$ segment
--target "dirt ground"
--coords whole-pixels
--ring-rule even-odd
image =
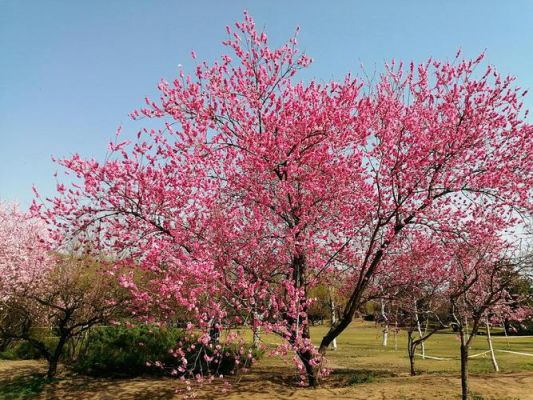
[[[336,371],[317,389],[297,387],[291,369],[268,366],[261,367],[260,362],[251,372],[238,378],[234,377],[230,379],[231,387],[218,382],[215,387],[208,385],[194,389],[197,398],[210,399],[218,398],[233,399],[308,399],[317,400],[338,398],[375,400],[440,399],[459,399],[460,381],[456,375],[449,374],[425,375],[410,377],[405,375],[391,376],[376,376],[371,383],[347,385],[347,379],[353,371],[349,370]],[[40,393],[27,397],[33,399],[64,399],[68,400],[101,399],[121,399],[125,400],[142,399],[152,400],[165,399],[182,399],[186,391],[183,383],[169,379],[140,378],[130,379],[96,379],[62,373],[60,379],[44,386]],[[476,399],[533,399],[533,372],[479,374],[471,374],[471,392],[476,395]],[[44,372],[44,363],[36,361],[0,361],[0,385],[8,385],[15,378]],[[9,400],[18,397],[4,397]]]

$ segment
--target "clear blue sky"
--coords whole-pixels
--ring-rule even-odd
[[[522,87],[533,88],[533,1],[444,0],[336,1],[285,0],[271,1],[161,1],[106,0],[102,1],[0,0],[0,199],[18,201],[25,207],[32,201],[32,183],[45,195],[52,194],[55,186],[53,174],[57,167],[51,162],[51,155],[62,157],[78,152],[85,156],[104,157],[108,143],[118,125],[123,124],[125,131],[133,135],[141,125],[128,121],[128,113],[141,105],[146,95],[154,96],[156,83],[162,78],[173,79],[179,63],[191,71],[190,50],[195,49],[199,59],[213,60],[221,51],[220,43],[225,37],[224,27],[241,18],[243,9],[249,10],[259,27],[265,27],[270,39],[278,45],[291,34],[296,26],[301,26],[300,45],[316,61],[302,77],[323,80],[342,77],[348,71],[357,72],[360,64],[379,71],[384,62],[392,58],[420,61],[429,57],[450,59],[460,46],[466,56],[474,56],[486,49],[488,61],[501,71],[515,75]],[[533,102],[531,94],[526,102],[531,110]]]

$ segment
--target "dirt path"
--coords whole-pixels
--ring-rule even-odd
[[[338,398],[343,399],[389,400],[457,399],[460,392],[460,382],[458,377],[449,375],[438,375],[378,377],[371,383],[346,385],[345,379],[351,372],[347,370],[332,375],[322,387],[314,389],[296,387],[289,369],[283,370],[257,366],[251,373],[241,377],[238,381],[233,379],[232,387],[224,394],[224,384],[217,384],[215,390],[210,384],[198,390],[198,398],[252,399],[304,399],[317,400]],[[139,378],[133,379],[98,379],[72,375],[62,375],[60,380],[47,385],[32,399],[60,399],[71,400],[100,399],[138,400],[183,399],[184,386],[181,382],[169,379]],[[471,375],[471,391],[485,399],[510,399],[533,400],[533,372],[524,373]],[[33,361],[0,361],[0,385],[7,385],[15,378],[44,372],[44,363]],[[181,393],[174,393],[178,388]]]

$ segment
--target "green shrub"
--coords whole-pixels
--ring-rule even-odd
[[[32,345],[26,341],[18,341],[8,345],[6,350],[0,353],[0,358],[11,360],[29,360],[38,359],[42,358],[42,354]]]
[[[161,369],[147,364],[157,361],[167,364],[176,364],[176,359],[168,353],[184,335],[177,329],[168,329],[146,326],[132,328],[114,327],[99,327],[90,331],[85,341],[86,345],[81,351],[72,366],[75,371],[89,375],[98,376],[135,376],[147,373],[156,374],[165,373]]]
[[[162,328],[145,325],[133,328],[113,327],[102,327],[91,330],[85,340],[85,346],[71,366],[78,373],[95,376],[129,377],[147,374],[152,375],[161,375],[170,374],[179,375],[179,368],[181,364],[181,357],[176,357],[168,351],[175,348],[177,343],[181,342],[189,367],[194,367],[192,373],[211,373],[227,375],[238,370],[243,366],[249,366],[250,362],[248,352],[241,353],[235,345],[227,346],[223,345],[217,355],[213,347],[201,345],[195,339],[187,341],[184,332],[178,329]],[[258,351],[253,351],[252,356],[256,359],[262,354]],[[209,363],[205,360],[204,355],[212,359]],[[155,365],[156,361],[160,366]]]
[[[370,383],[374,381],[375,377],[374,373],[370,371],[359,371],[361,372],[357,372],[351,376],[347,383],[349,384],[347,385],[354,385],[359,384]]]
[[[29,341],[23,340],[14,340],[7,344],[4,351],[0,352],[0,359],[19,360],[28,360],[45,358]],[[58,338],[52,335],[49,330],[45,330],[41,331],[33,331],[31,337],[41,342],[50,350],[54,349],[58,343]]]

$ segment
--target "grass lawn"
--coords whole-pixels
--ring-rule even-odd
[[[298,380],[293,365],[285,360],[267,355],[254,366],[250,372],[237,377],[229,377],[229,387],[220,382],[215,385],[205,385],[196,389],[198,398],[270,399],[274,398],[301,399],[321,399],[340,398],[363,399],[458,399],[460,391],[459,370],[459,344],[455,334],[448,332],[439,333],[430,338],[426,345],[426,355],[448,359],[442,360],[416,358],[416,365],[420,375],[416,377],[408,376],[409,362],[406,349],[406,335],[403,331],[398,334],[396,351],[394,334],[389,334],[389,345],[386,349],[381,346],[381,332],[373,323],[356,322],[338,338],[338,350],[328,352],[328,365],[332,370],[332,374],[324,380],[320,388],[300,388],[296,385]],[[54,382],[45,384],[35,375],[44,371],[44,363],[32,361],[0,361],[0,399],[160,399],[183,398],[184,386],[177,380],[156,378],[116,379],[96,379],[64,373]],[[533,338],[494,336],[493,340],[501,373],[494,373],[488,354],[472,358],[470,363],[472,399],[533,399],[533,357],[506,352],[533,353]],[[471,350],[472,355],[489,350],[485,336],[477,336]],[[317,344],[328,327],[318,326],[311,329],[312,338]],[[273,335],[264,335],[262,339],[272,349],[280,340]]]
[[[407,336],[404,331],[400,331],[397,336],[397,350],[395,350],[395,341],[394,334],[390,333],[387,348],[382,347],[382,332],[373,324],[356,323],[345,331],[338,339],[338,350],[328,352],[331,367],[377,369],[391,371],[398,374],[407,373],[409,368],[409,360],[407,354]],[[423,373],[455,373],[460,371],[459,354],[459,343],[457,335],[450,331],[446,331],[432,336],[426,343],[426,355],[433,357],[446,358],[451,360],[439,360],[417,357],[416,362],[417,370]],[[517,338],[510,337],[507,341],[506,336],[494,336],[493,332],[493,344],[496,351],[496,356],[502,372],[533,371],[533,356],[526,356],[506,352],[509,351],[533,354],[533,337]],[[491,373],[493,369],[489,354],[476,357],[470,359],[470,372],[475,373]],[[486,336],[478,335],[474,341],[469,354],[473,355],[487,351],[488,347]],[[312,337],[317,343],[326,331],[328,327],[315,327],[312,331]]]

